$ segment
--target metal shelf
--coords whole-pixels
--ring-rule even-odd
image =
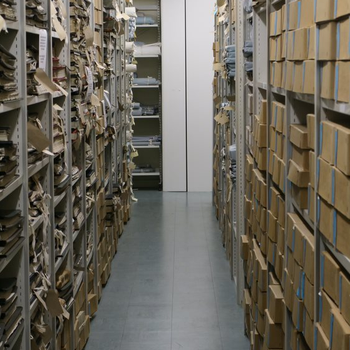
[[[12,111],[12,110],[19,109],[21,106],[21,100],[14,100],[16,101],[11,101],[3,103],[0,104],[0,114]]]
[[[160,176],[160,173],[158,172],[154,172],[152,173],[133,173],[132,175],[137,177],[141,177],[156,176]]]
[[[157,28],[159,27],[158,24],[143,24],[141,25],[137,25],[136,29],[141,28]]]
[[[5,188],[1,190],[0,191],[0,201],[4,200],[4,199],[22,185],[23,180],[21,176],[15,175],[18,177],[15,177],[13,181]]]
[[[135,89],[156,89],[160,88],[160,84],[156,85],[133,85],[132,88]]]
[[[45,102],[49,101],[49,93],[44,93],[44,94],[37,96],[28,96],[27,99],[27,105],[29,106],[43,102]]]
[[[341,253],[322,235],[323,241],[325,245],[331,252],[335,257],[342,267],[346,270],[349,275],[350,273],[350,259]]]
[[[161,117],[158,115],[154,115],[156,116],[133,116],[134,119],[158,119]]]
[[[34,164],[30,165],[28,168],[28,178],[32,177],[35,174],[41,170],[47,165],[48,165],[49,161],[49,157],[47,155],[43,160],[39,161]]]
[[[322,108],[340,113],[349,115],[350,113],[350,104],[345,103],[337,102],[333,100],[323,99],[322,97],[321,102],[321,104]]]
[[[272,93],[278,94],[284,96],[285,96],[286,92],[285,89],[276,87],[272,87],[272,85],[270,88]]]
[[[137,149],[159,149],[161,146],[150,145],[146,146],[140,146],[134,145],[134,148]]]
[[[34,231],[36,231],[43,222],[44,220],[44,215],[40,215],[40,216],[36,218],[31,222],[29,224]]]
[[[158,58],[161,56],[159,55],[136,55],[133,57],[141,59],[146,58],[144,59],[149,58]]]
[[[62,264],[65,260],[67,258],[70,247],[68,243],[64,248],[63,252],[55,263],[55,273],[57,273],[57,272],[62,265]]]
[[[54,207],[56,208],[57,206],[63,199],[66,195],[67,193],[65,190],[62,194],[55,196],[54,197]]]

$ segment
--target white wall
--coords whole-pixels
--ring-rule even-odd
[[[186,171],[186,129],[185,88],[185,4],[184,0],[162,0],[161,8],[162,24],[162,84],[163,102],[162,106],[163,110],[163,133],[162,138],[163,142],[163,191],[186,191],[187,186]]]
[[[213,136],[213,118],[212,114],[213,110],[212,94],[213,66],[212,45],[214,38],[213,30],[214,30],[213,18],[214,6],[214,0],[186,0],[187,26],[187,150],[188,172],[188,191],[212,191],[212,158]]]
[[[212,65],[213,20],[214,0],[162,0],[162,61],[163,120],[163,191],[212,191],[212,140],[213,136],[212,105],[212,80],[213,76]]]

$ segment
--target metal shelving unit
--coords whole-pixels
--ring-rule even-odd
[[[18,1],[13,6],[16,13],[16,21],[5,18],[8,31],[0,31],[1,44],[16,57],[15,75],[19,96],[13,101],[0,103],[0,126],[8,128],[8,137],[16,146],[17,170],[12,182],[0,190],[0,209],[5,210],[20,210],[23,221],[23,229],[18,240],[6,256],[0,259],[0,278],[16,278],[18,299],[14,302],[21,308],[19,325],[5,348],[12,349],[57,349],[65,347],[71,349],[83,348],[87,340],[90,320],[110,272],[110,263],[116,251],[118,238],[123,230],[123,223],[129,219],[130,209],[125,207],[130,199],[131,185],[122,181],[124,147],[127,141],[115,132],[120,126],[121,106],[117,101],[125,101],[125,91],[118,82],[122,81],[126,75],[123,59],[125,38],[114,29],[110,30],[110,25],[118,24],[121,33],[128,24],[124,5],[120,0],[116,1],[114,8],[104,8],[102,1],[81,1],[79,11],[67,0],[43,0],[41,9],[45,11],[43,29],[39,22],[27,24],[26,1]],[[106,198],[110,198],[110,208],[106,217]],[[37,332],[39,326],[47,329],[48,334]],[[82,327],[86,330],[85,335],[79,337],[79,331]],[[126,168],[125,177],[130,177],[130,172]],[[57,312],[57,302],[63,310]],[[79,325],[78,319],[84,319],[84,323]],[[110,45],[103,49],[105,40]],[[35,86],[38,92],[27,88]],[[124,121],[125,128],[130,122]]]

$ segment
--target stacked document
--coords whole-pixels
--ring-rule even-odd
[[[29,25],[39,27],[37,28],[47,29],[48,25],[48,19],[47,12],[45,8],[47,3],[42,0],[26,0],[26,23]]]
[[[161,144],[162,139],[161,136],[157,135],[158,136],[134,136],[133,139],[133,145],[137,147],[138,146],[160,146]]]
[[[0,3],[0,15],[7,20],[15,21],[17,19],[16,14],[16,4],[15,0],[2,0]]]
[[[0,102],[4,102],[17,99],[19,95],[17,82],[16,79],[16,57],[8,50],[4,46],[0,44]]]
[[[135,42],[135,54],[136,56],[151,55],[160,55],[161,53],[161,43],[157,42],[159,43],[146,44],[142,42]]]
[[[225,62],[228,75],[230,78],[234,78],[235,76],[235,45],[225,46],[225,56],[224,60]]]
[[[134,85],[158,85],[161,83],[157,79],[152,77],[142,78],[134,77]]]

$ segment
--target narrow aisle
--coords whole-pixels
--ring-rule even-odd
[[[86,350],[179,350],[244,350],[249,348],[249,343],[243,333],[243,310],[237,306],[234,285],[230,278],[229,267],[221,242],[221,236],[212,206],[210,193],[167,193],[146,191],[136,193],[139,202],[133,206],[132,219],[126,226],[123,236],[119,242],[118,251],[113,263],[111,276],[104,291],[97,314],[91,324],[91,334]]]

